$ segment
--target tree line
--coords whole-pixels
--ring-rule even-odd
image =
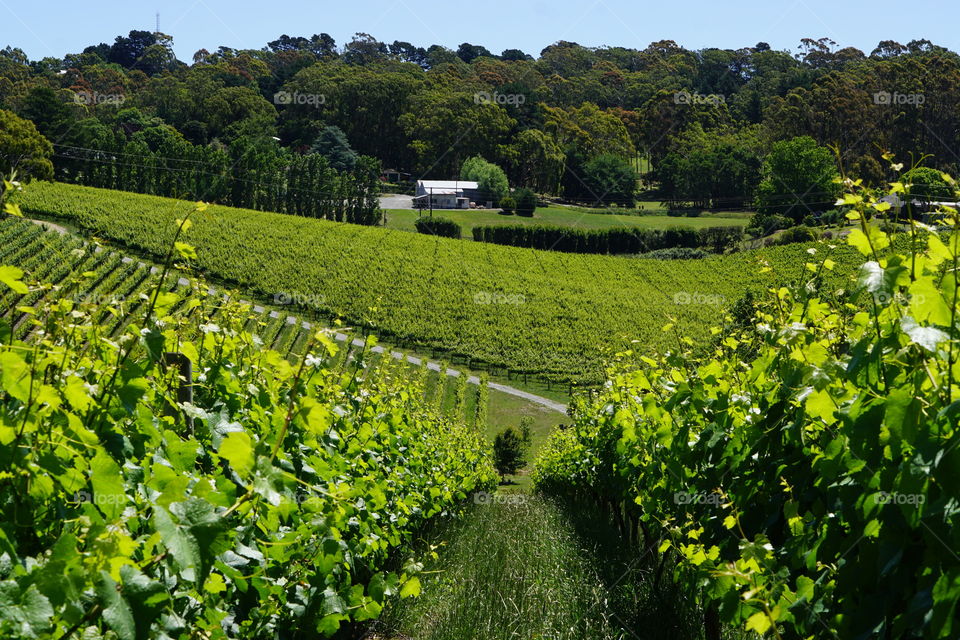
[[[776,51],[763,42],[737,49],[687,49],[672,41],[657,41],[642,49],[585,46],[561,40],[534,56],[513,48],[498,54],[468,42],[455,49],[382,41],[362,33],[340,47],[329,35],[282,36],[260,48],[199,50],[189,63],[175,59],[170,36],[134,31],[110,44],[94,44],[79,53],[33,60],[10,46],[0,52],[0,106],[32,121],[43,135],[56,144],[90,149],[116,149],[116,137],[146,146],[154,154],[171,141],[220,150],[251,146],[302,155],[321,154],[333,163],[356,155],[377,158],[384,167],[427,178],[454,179],[466,159],[478,156],[503,168],[511,186],[587,202],[629,205],[636,196],[637,175],[661,189],[653,195],[673,202],[711,208],[747,208],[764,194],[787,199],[804,194],[772,177],[766,163],[776,144],[803,137],[840,150],[833,163],[875,185],[887,179],[880,158],[888,150],[907,160],[910,152],[935,154],[934,169],[956,172],[957,159],[950,151],[960,145],[960,55],[923,39],[903,44],[887,40],[868,53],[824,39],[804,39],[796,51]]]

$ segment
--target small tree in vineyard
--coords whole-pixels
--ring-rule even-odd
[[[494,464],[501,477],[515,474],[528,463],[526,458],[531,442],[529,419],[525,417],[521,422],[519,432],[509,427],[496,436],[494,442]]]

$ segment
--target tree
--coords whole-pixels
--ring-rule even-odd
[[[501,54],[500,58],[505,61],[532,61],[533,57],[518,49],[506,49]]]
[[[466,160],[461,169],[460,175],[462,180],[476,182],[483,196],[497,202],[509,193],[509,185],[507,177],[504,171],[496,165],[488,162],[478,155]]]
[[[514,177],[516,182],[542,193],[554,194],[558,191],[564,168],[565,156],[563,150],[552,137],[538,129],[528,129],[519,133],[514,139],[515,160]]]
[[[513,475],[526,465],[526,457],[531,441],[530,429],[528,420],[522,420],[519,433],[510,426],[496,436],[494,442],[494,464],[500,476]]]
[[[538,201],[536,194],[531,190],[526,188],[518,189],[514,196],[516,202],[515,209],[518,216],[532,217],[536,210]]]
[[[34,123],[41,134],[49,138],[57,139],[69,129],[73,114],[70,107],[59,94],[51,88],[46,86],[42,86],[32,89],[23,102],[20,114]]]
[[[401,61],[416,64],[424,69],[429,68],[427,51],[423,48],[404,41],[394,41],[389,47],[389,53]]]
[[[377,40],[369,34],[360,32],[355,34],[354,38],[344,47],[343,59],[347,64],[356,65],[366,65],[384,59],[390,54],[387,45]]]
[[[297,51],[308,52],[319,58],[331,58],[337,56],[335,40],[327,33],[313,35],[310,39],[303,37],[291,37],[285,34],[276,40],[268,43],[269,50],[276,53]]]
[[[127,37],[117,36],[109,51],[108,62],[114,63],[128,69],[133,68],[143,56],[147,49],[157,43],[157,38],[154,33],[147,31],[131,30]]]
[[[484,47],[479,45],[473,45],[469,43],[462,43],[457,50],[457,54],[460,59],[469,64],[479,57],[493,57],[492,53]]]
[[[583,197],[597,204],[617,204],[621,206],[630,206],[634,204],[637,185],[637,174],[628,160],[616,155],[606,154],[589,161],[583,167],[583,174],[582,178],[584,185]]]
[[[723,130],[704,131],[698,122],[675,138],[673,145],[676,150],[668,154],[658,165],[655,172],[665,201],[687,204],[702,208],[720,207],[741,208],[752,202],[760,176],[761,160],[756,150],[760,145],[754,129],[745,128],[735,133]]]
[[[53,166],[50,159],[53,153],[53,148],[50,142],[40,134],[34,124],[9,111],[0,109],[0,177],[7,179],[15,172],[20,180],[28,181],[32,178],[49,179],[53,178]]]
[[[827,210],[832,207],[840,190],[840,185],[835,182],[838,173],[835,160],[830,150],[817,144],[815,140],[806,135],[774,144],[772,151],[764,163],[763,172],[764,177],[758,188],[757,207],[759,212],[764,214],[777,213],[785,215],[798,222],[811,213]]]
[[[940,171],[927,167],[917,167],[904,173],[899,181],[906,185],[911,185],[908,192],[909,196],[917,196],[929,198],[936,200],[953,200],[953,188],[943,177]]]
[[[448,89],[428,89],[411,97],[408,111],[398,119],[409,141],[409,149],[415,157],[415,168],[419,173],[434,172],[441,175],[452,175],[461,168],[467,154],[495,158],[501,153],[503,145],[515,122],[500,105],[477,102],[474,93],[453,92]]]
[[[330,125],[323,129],[311,148],[310,152],[319,154],[326,157],[331,167],[339,171],[348,171],[353,169],[357,161],[357,154],[351,147],[344,132],[337,126]]]

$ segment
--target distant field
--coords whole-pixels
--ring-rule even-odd
[[[699,217],[674,217],[662,215],[622,215],[592,212],[587,209],[552,206],[538,209],[533,218],[514,215],[504,215],[492,210],[434,210],[434,216],[451,219],[461,225],[464,237],[472,237],[472,228],[476,226],[497,225],[546,225],[588,229],[602,229],[620,227],[650,229],[662,229],[675,226],[685,226],[699,228],[718,226],[745,226],[749,221],[749,214],[704,214]],[[406,231],[416,231],[414,224],[420,214],[414,210],[386,210],[386,227]]]

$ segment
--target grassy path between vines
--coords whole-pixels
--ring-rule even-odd
[[[541,638],[555,640],[617,639],[631,637],[609,608],[609,595],[592,554],[585,548],[565,512],[551,501],[525,493],[498,493],[485,504],[476,505],[463,520],[445,525],[437,537],[447,541],[438,549],[439,559],[427,564],[422,594],[419,598],[397,602],[367,638],[379,640],[447,640]]]

